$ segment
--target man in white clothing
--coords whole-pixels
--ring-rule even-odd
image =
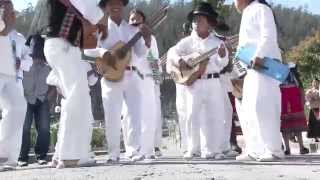
[[[219,73],[228,63],[228,53],[222,41],[211,32],[217,25],[217,19],[218,15],[209,3],[201,2],[194,10],[189,13],[188,18],[192,23],[193,29],[191,35],[183,39],[174,46],[168,57],[173,59],[173,64],[183,71],[192,68],[186,63],[191,59],[182,59],[182,56],[188,55],[195,52],[202,54],[214,48],[218,48],[218,53],[213,55],[206,61],[201,61],[199,70],[190,77],[186,84],[188,87],[186,88],[187,106],[187,115],[186,119],[187,123],[187,153],[183,156],[188,159],[193,157],[196,150],[196,141],[198,141],[193,134],[194,131],[200,131],[201,157],[206,158],[211,158],[220,159],[224,158],[221,147],[222,141],[222,132],[224,124],[223,122],[224,116],[221,112],[225,112],[224,95],[225,92],[219,79]],[[202,111],[203,109],[203,118],[200,119]]]
[[[136,127],[140,120],[140,103],[141,93],[140,88],[141,74],[139,64],[140,57],[145,57],[151,42],[150,34],[144,24],[138,26],[137,28],[130,25],[123,19],[124,7],[128,4],[128,0],[107,0],[99,5],[109,14],[107,30],[108,37],[105,39],[100,41],[96,50],[87,50],[85,53],[90,56],[101,56],[104,52],[109,53],[109,64],[114,64],[115,59],[109,51],[117,42],[121,41],[127,43],[138,31],[142,32],[143,39],[138,40],[133,47],[132,56],[129,66],[127,66],[123,79],[119,81],[115,82],[107,80],[105,78],[101,78],[102,97],[105,116],[106,139],[107,137],[109,155],[106,163],[113,163],[120,160],[120,144],[121,116],[123,101],[127,107],[127,118],[125,118],[128,122],[126,136],[127,134],[126,151],[127,155],[134,161],[140,159],[140,156],[138,152],[140,143],[135,140],[139,138],[139,132]]]
[[[242,13],[242,17],[239,38],[239,47],[253,46],[257,49],[252,60],[253,69],[249,69],[245,77],[243,87],[243,95],[240,107],[240,121],[246,145],[245,152],[241,155],[237,157],[237,160],[245,161],[247,160],[268,161],[272,161],[283,158],[284,155],[281,149],[282,140],[280,132],[281,95],[279,86],[280,82],[264,74],[259,71],[263,65],[263,58],[267,57],[277,59],[281,62],[281,55],[277,40],[277,30],[274,15],[268,3],[264,0],[235,0],[235,4],[238,11]]]
[[[20,151],[21,142],[22,138],[22,129],[25,115],[26,111],[26,102],[24,99],[23,92],[19,84],[16,79],[17,74],[16,65],[13,56],[12,48],[10,40],[8,34],[13,28],[15,23],[15,15],[12,2],[9,0],[0,0],[0,6],[3,10],[3,14],[0,20],[4,22],[5,26],[0,27],[0,55],[1,53],[0,62],[0,103],[2,111],[2,119],[0,122],[0,169],[4,167],[9,167],[16,166],[18,158]]]

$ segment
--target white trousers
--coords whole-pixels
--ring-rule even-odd
[[[227,90],[225,93],[225,104],[224,121],[224,131],[222,139],[223,137],[222,149],[223,151],[227,151],[231,149],[230,138],[231,137],[232,125],[233,109]]]
[[[155,143],[155,147],[159,147],[161,146],[162,132],[162,123],[163,123],[161,107],[161,98],[160,85],[155,85],[155,91],[156,95],[155,99],[156,113],[156,122]]]
[[[243,96],[240,113],[240,121],[246,144],[246,153],[249,153],[250,155],[258,157],[266,154],[271,155],[275,155],[279,157],[283,157],[283,153],[281,149],[280,118],[281,112],[281,97],[279,85],[279,82],[267,76],[257,72],[253,70],[249,70],[246,76],[244,81],[243,92]]]
[[[182,152],[186,151],[187,149],[187,140],[186,115],[187,106],[186,97],[186,86],[176,83],[176,108],[178,116],[179,125],[180,131],[180,140]]]
[[[123,80],[119,82],[111,82],[101,78],[102,97],[105,119],[106,137],[108,145],[108,150],[111,157],[115,158],[119,157],[120,153],[120,145],[121,117],[123,101],[127,107],[127,117],[123,119],[123,123],[126,123],[127,130],[125,131],[127,137],[123,139],[127,139],[126,146],[126,151],[131,153],[135,153],[139,148],[140,144],[139,140],[140,132],[139,124],[140,120],[140,97],[141,99],[140,90],[140,84],[139,84],[141,80],[137,73],[133,71],[126,71],[125,75]]]
[[[158,85],[156,85],[152,77],[145,77],[143,81],[141,81],[141,92],[143,92],[143,95],[141,97],[141,140],[140,138],[141,145],[140,154],[147,156],[154,155],[154,151],[156,136],[157,131],[156,133],[157,126],[159,126],[159,116],[158,118],[159,112],[158,108],[159,106],[157,104],[159,100],[159,95],[157,91],[158,89]]]
[[[224,129],[224,113],[220,113],[225,111],[225,98],[224,94],[225,92],[221,84],[219,79],[215,78],[216,79],[201,80],[197,80],[193,85],[186,88],[187,106],[187,116],[186,120],[187,126],[187,136],[188,152],[196,152],[196,146],[198,139],[192,134],[200,132],[201,156],[211,156],[222,152],[222,140]],[[205,113],[201,117],[201,113]]]
[[[25,117],[27,106],[24,96],[23,91],[21,88],[21,84],[16,81],[15,77],[8,76],[0,74],[0,109],[2,109],[2,119],[0,122],[0,158],[8,158],[8,163],[13,163],[17,162],[20,152],[21,145],[22,141],[22,134]]]
[[[46,39],[44,51],[47,61],[53,70],[57,72],[59,80],[61,80],[61,91],[65,98],[64,106],[61,110],[60,124],[59,129],[59,145],[58,149],[59,153],[59,160],[79,160],[85,154],[87,154],[87,148],[78,148],[81,147],[88,147],[89,128],[91,123],[91,116],[92,118],[89,90],[87,78],[87,73],[83,67],[81,61],[81,52],[79,48],[72,46],[64,40],[59,38]]]

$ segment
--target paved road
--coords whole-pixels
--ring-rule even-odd
[[[93,167],[86,167],[58,170],[44,166],[32,165],[26,168],[17,169],[16,171],[4,172],[0,172],[0,180],[14,180],[18,179],[25,180],[85,180],[89,179],[114,180],[126,180],[124,179],[139,180],[141,179],[146,180],[160,179],[169,180],[173,179],[190,180],[198,179],[211,180],[288,180],[320,180],[320,154],[316,153],[302,156],[300,155],[294,155],[287,157],[283,162],[263,163],[254,162],[240,163],[233,159],[229,159],[220,161],[208,161],[200,159],[195,159],[191,161],[184,161],[179,154],[179,148],[170,140],[166,140],[164,148],[164,152],[165,156],[151,163],[141,162],[133,164],[133,163],[123,160],[121,164],[111,165],[104,164],[106,157],[102,155],[97,157],[98,164]],[[298,154],[297,144],[292,144],[292,154]]]

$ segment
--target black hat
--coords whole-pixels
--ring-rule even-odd
[[[188,15],[188,17],[187,17],[190,22],[192,22],[195,15],[201,15],[206,16],[211,24],[217,28],[221,30],[225,31],[229,30],[228,24],[227,26],[224,22],[218,20],[219,15],[214,9],[211,5],[210,3],[204,2],[200,2]]]
[[[99,5],[101,8],[104,8],[109,0],[100,0]],[[122,0],[122,1],[125,7],[129,2],[129,0]]]

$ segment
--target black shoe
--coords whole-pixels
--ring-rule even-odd
[[[308,149],[304,147],[301,149],[300,148],[300,153],[301,155],[306,154],[310,153],[309,152],[309,149]]]
[[[24,167],[28,166],[28,162],[26,161],[18,161],[18,166],[20,167]]]
[[[155,147],[154,149],[155,153],[155,156],[159,157],[163,155],[162,154],[161,151],[159,147]]]
[[[283,154],[287,155],[291,155],[291,154],[290,150],[287,150],[283,152],[285,153]]]
[[[315,142],[319,142],[319,139],[317,138],[315,138]]]
[[[242,153],[242,149],[237,145],[231,145],[231,149],[234,151],[238,152],[240,155]]]

